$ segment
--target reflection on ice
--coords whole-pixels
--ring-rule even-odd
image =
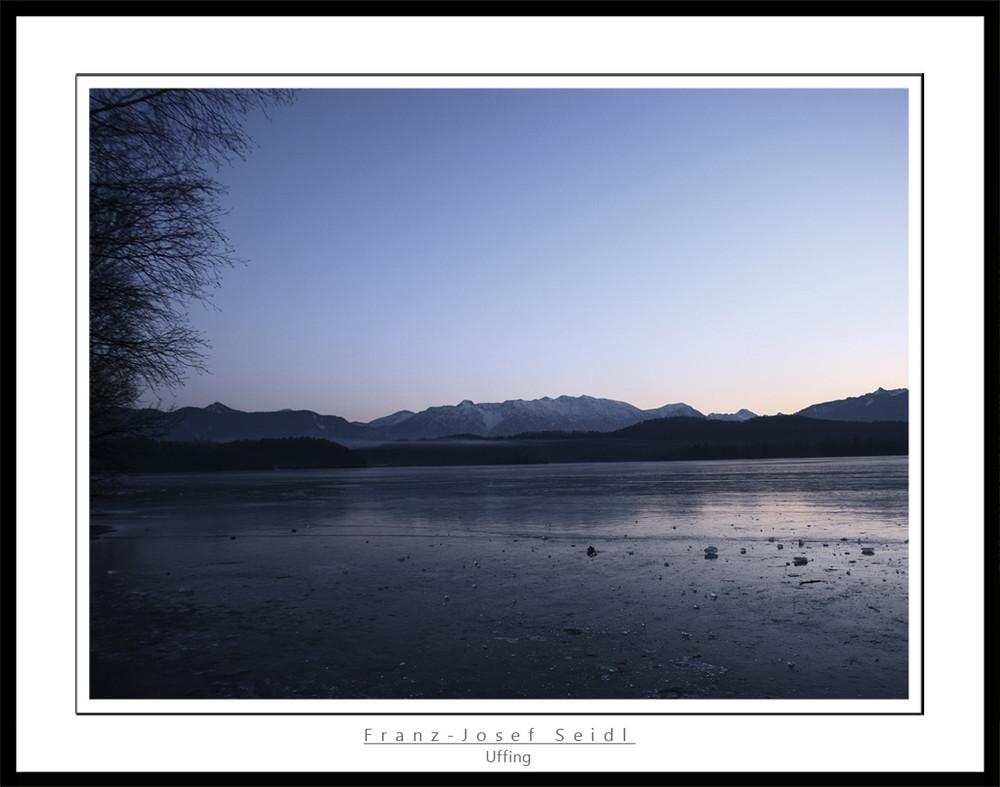
[[[161,475],[134,478],[120,499],[96,503],[90,548],[90,674],[92,697],[474,698],[906,698],[908,690],[908,486],[906,457],[883,458],[379,469]]]

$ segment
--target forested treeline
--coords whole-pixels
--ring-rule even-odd
[[[900,421],[880,421],[872,422],[827,420],[795,415],[778,415],[753,418],[741,422],[681,417],[648,420],[612,433],[619,437],[662,440],[660,441],[747,445],[781,442],[800,443],[812,447],[827,445],[831,447],[853,444],[865,444],[874,449],[883,443],[900,453],[906,453],[909,423]]]
[[[613,433],[580,432],[572,433],[551,432],[520,435],[509,438],[479,438],[469,435],[426,440],[393,442],[352,450],[334,442],[318,438],[274,438],[217,443],[169,442],[141,438],[119,441],[115,450],[126,462],[128,471],[141,473],[397,466],[502,465],[575,462],[665,461],[908,455],[908,424],[904,422],[838,422],[794,416],[771,416],[736,422],[677,417],[644,422]]]
[[[466,436],[422,441],[390,443],[359,450],[372,465],[438,465],[701,460],[908,455],[908,424],[904,422],[838,422],[794,416],[770,416],[735,422],[683,417],[675,417],[646,421],[612,433],[582,432],[551,432],[523,434],[508,438],[477,438]]]
[[[317,438],[278,438],[211,444],[168,442],[142,438],[119,440],[118,452],[130,472],[143,473],[336,468],[366,467],[365,457],[337,443]]]

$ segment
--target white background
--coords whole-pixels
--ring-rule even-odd
[[[17,688],[17,771],[352,771],[479,770],[525,772],[523,766],[486,765],[483,748],[363,747],[364,729],[528,729],[627,727],[635,747],[532,748],[531,771],[983,771],[983,335],[983,82],[982,20],[974,18],[500,18],[492,19],[98,18],[19,18],[17,65],[17,408]],[[923,716],[650,716],[614,717],[76,716],[74,667],[76,620],[74,577],[77,517],[74,432],[76,329],[86,336],[86,310],[76,319],[74,149],[76,73],[388,73],[925,73],[925,380],[924,533],[926,712]],[[509,712],[525,713],[526,706],[511,702]]]

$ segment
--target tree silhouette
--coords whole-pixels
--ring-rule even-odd
[[[89,281],[90,311],[90,429],[92,478],[114,471],[112,446],[117,438],[150,433],[162,425],[154,412],[132,410],[145,393],[178,388],[189,370],[203,368],[205,340],[189,326],[187,308],[194,301],[208,302],[223,270],[239,261],[218,224],[223,212],[219,199],[226,189],[209,172],[246,155],[253,143],[241,124],[248,113],[293,100],[292,91],[272,90],[99,89],[90,92],[90,258]]]

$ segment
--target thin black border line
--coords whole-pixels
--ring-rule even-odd
[[[590,18],[597,17],[702,17],[716,15],[729,18],[763,17],[925,17],[929,16],[970,17],[986,17],[986,8],[996,4],[976,0],[955,0],[943,3],[938,0],[919,0],[909,3],[898,0],[873,0],[869,2],[843,2],[839,0],[813,0],[807,3],[766,0],[754,4],[752,14],[739,10],[741,3],[728,0],[669,0],[622,0],[613,4],[614,14],[606,14],[608,3],[597,0],[584,0],[574,3],[543,0],[536,2],[504,2],[496,0],[477,2],[454,2],[435,0],[414,4],[416,11],[400,13],[409,3],[347,1],[335,3],[325,16],[346,17],[373,17],[372,6],[384,5],[388,12],[381,15],[399,18],[425,18],[534,17],[541,16]],[[148,2],[132,4],[127,15],[139,17],[181,17],[197,15],[191,6],[166,0],[154,0]],[[307,0],[287,0],[281,4],[281,17],[317,16],[318,3]],[[121,17],[121,2],[99,1],[88,4],[85,16],[100,17]],[[251,2],[241,5],[239,13],[230,16],[253,18],[276,16],[266,10],[268,4]],[[13,16],[43,16],[45,12],[23,13],[46,4],[24,0],[11,0],[9,14]],[[795,14],[789,13],[788,5],[795,5]]]
[[[79,495],[76,496],[75,543],[76,565],[74,566],[74,606],[75,608],[74,713],[76,716],[662,716],[675,718],[708,716],[925,716],[926,697],[925,695],[926,661],[925,654],[924,612],[925,613],[925,572],[924,571],[924,463],[921,461],[920,472],[921,479],[920,511],[921,555],[921,589],[920,619],[921,619],[920,652],[921,679],[920,711],[904,712],[705,712],[534,711],[465,712],[465,711],[378,712],[378,711],[249,711],[249,712],[219,711],[79,711],[79,696],[80,665],[79,665],[79,524],[80,524]],[[920,290],[921,460],[924,454],[924,430],[923,384],[924,384],[924,177],[925,128],[924,128],[924,73],[725,73],[725,74],[685,74],[685,73],[531,73],[490,74],[490,73],[406,73],[374,74],[335,73],[335,74],[294,74],[294,75],[260,73],[261,74],[160,73],[89,74],[80,72],[74,76],[74,117],[77,124],[73,134],[76,144],[74,186],[75,216],[73,219],[77,230],[79,221],[79,169],[80,169],[79,133],[80,78],[104,77],[136,78],[186,77],[184,78],[295,77],[330,78],[330,77],[449,77],[449,78],[469,78],[497,77],[580,77],[581,78],[607,77],[807,77],[808,78],[830,78],[859,77],[859,78],[918,78],[922,112],[920,113]],[[75,240],[76,287],[74,350],[76,359],[76,398],[79,398],[79,232]],[[76,454],[75,456],[77,493],[79,492],[79,414],[75,412]],[[529,699],[528,702],[602,702],[594,699],[570,699],[570,700]],[[430,700],[434,702],[491,702],[495,699],[448,699]],[[114,702],[172,702],[177,700],[156,700],[151,698],[108,700]],[[633,700],[603,700],[605,702],[632,702]],[[821,89],[821,88],[775,88],[775,89]],[[105,701],[88,698],[89,702]],[[900,88],[910,91],[912,87]],[[403,699],[389,701],[403,702]],[[802,701],[818,701],[818,700],[802,700]]]
[[[292,72],[283,73],[255,72],[148,72],[77,72],[76,78],[212,78],[228,79],[239,78],[253,79],[258,78],[386,78],[390,77],[443,78],[525,78],[529,77],[550,78],[614,78],[635,77],[658,78],[700,78],[711,77],[770,78],[793,77],[834,78],[857,77],[887,78],[924,77],[923,72],[706,72],[473,72],[318,72],[314,73]]]
[[[1000,70],[997,66],[999,4],[993,3],[990,11],[983,14],[984,90],[984,300],[984,365],[992,367],[992,375],[985,376],[984,407],[984,551],[984,630],[992,601],[994,616],[1000,596],[1000,567],[996,559],[1000,546],[1000,536],[995,519],[987,520],[991,510],[995,518],[1000,510],[1000,485],[995,481],[998,477],[998,424],[996,419],[998,400],[998,366],[997,342],[999,329],[996,310],[1000,288],[1000,264],[1000,195],[998,171],[1000,167],[1000,102],[996,99],[1000,91]],[[999,679],[996,670],[989,668],[997,663],[999,635],[995,624],[990,631],[984,631],[984,775],[992,773],[994,784],[1000,784],[1000,757],[997,752],[1000,735]],[[990,323],[991,303],[994,310],[992,315],[994,322]],[[994,527],[986,526],[988,520]]]
[[[926,627],[925,622],[926,606],[924,602],[926,569],[925,559],[926,553],[926,544],[924,524],[925,500],[925,481],[924,470],[926,453],[925,448],[925,360],[925,216],[925,146],[924,142],[925,128],[925,76],[920,77],[920,118],[921,138],[920,161],[920,330],[919,334],[920,348],[920,428],[920,477],[921,547],[920,558],[921,580],[920,632],[921,642],[921,678],[920,682],[921,698],[921,716],[926,711],[926,688],[925,647]]]
[[[79,237],[80,233],[79,174],[80,160],[79,117],[80,113],[79,90],[79,78],[74,80],[74,179],[74,286],[75,290],[74,317],[74,457],[75,470],[74,477],[75,534],[74,549],[74,647],[74,713],[79,716],[80,678],[79,654],[80,650],[80,601],[79,597],[80,567],[80,454],[80,339],[80,246]],[[88,480],[88,508],[87,515],[89,532],[90,509],[92,494]],[[88,580],[88,641],[91,627],[89,614],[91,593]],[[88,454],[90,450],[89,431],[89,406],[88,402]]]
[[[907,787],[955,787],[981,785],[992,787],[978,772],[866,772],[846,771],[780,772],[654,771],[648,769],[641,771],[615,772],[609,771],[526,771],[519,776],[515,772],[497,773],[482,771],[418,772],[431,784],[498,785],[508,787],[513,783],[529,785],[554,784],[556,775],[569,775],[568,784],[622,784],[661,787],[665,784],[736,785],[740,776],[747,777],[758,783],[779,786],[800,787],[804,784],[825,787],[898,784]],[[415,772],[397,771],[333,771],[253,772],[88,772],[84,773],[89,784],[133,786],[137,784],[170,787],[229,783],[267,787],[279,784],[288,787],[303,785],[322,787],[348,782],[331,780],[331,776],[358,775],[366,785],[390,785],[413,784]],[[19,785],[66,785],[65,773],[18,772]],[[682,776],[690,777],[691,781],[679,781]],[[224,780],[220,776],[237,777]],[[603,776],[605,781],[594,780]]]

